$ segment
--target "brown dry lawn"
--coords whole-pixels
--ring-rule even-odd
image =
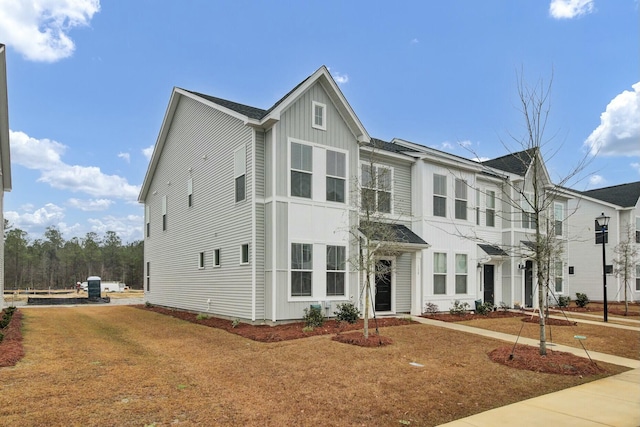
[[[0,425],[23,426],[46,425],[80,425],[85,426],[252,425],[269,426],[292,425],[425,426],[436,425],[493,408],[600,378],[543,374],[513,369],[490,361],[486,354],[505,343],[477,336],[420,324],[383,328],[380,332],[394,341],[392,345],[376,348],[361,348],[332,341],[330,335],[273,343],[259,343],[221,330],[126,306],[96,307],[23,309],[23,332],[26,355],[15,367],[0,369]],[[598,363],[614,375],[627,369]],[[411,366],[411,362],[420,363],[422,367]]]

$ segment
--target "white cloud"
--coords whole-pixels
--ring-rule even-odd
[[[640,163],[631,163],[630,165],[639,175],[640,173]]]
[[[69,165],[60,160],[67,147],[60,143],[46,139],[38,139],[30,137],[24,133],[10,131],[11,152],[13,162],[30,169],[39,170],[42,176],[37,180],[48,184],[53,188],[85,193],[93,197],[99,198],[112,197],[127,200],[136,200],[139,192],[139,187],[128,183],[125,178],[115,175],[104,174],[99,167],[73,165]]]
[[[602,176],[595,174],[590,176],[589,177],[589,188],[596,188],[605,186],[606,182],[606,180]]]
[[[613,156],[640,156],[640,82],[632,85],[633,91],[624,91],[616,96],[607,106],[605,111],[600,115],[601,123],[590,135],[584,143],[593,155],[598,154]]]
[[[92,199],[84,200],[73,198],[68,200],[67,204],[72,207],[76,208],[82,211],[103,211],[108,209],[115,201],[108,199]]]
[[[595,10],[593,0],[552,0],[549,7],[549,12],[552,17],[556,19],[570,19],[591,13]]]
[[[100,0],[0,0],[0,40],[19,51],[26,59],[34,61],[54,62],[72,55],[76,46],[68,34],[72,28],[88,26],[94,14],[100,11]]]
[[[333,74],[334,80],[335,78],[336,83],[341,84],[339,85],[348,83],[349,79],[348,75],[346,74],[342,74],[337,72]]]
[[[100,219],[93,218],[88,220],[91,225],[91,230],[101,235],[108,231],[113,231],[125,242],[130,242],[135,240],[139,240],[143,238],[143,227],[142,225],[144,220],[143,216],[133,215],[128,215],[123,217],[107,216]]]
[[[120,158],[124,159],[127,163],[130,163],[130,153],[120,152],[122,153],[118,153],[117,157]]]
[[[413,38],[410,42],[410,44],[418,44],[419,42],[420,41],[416,38]]]
[[[34,227],[46,227],[52,225],[57,225],[62,221],[65,216],[64,212],[64,208],[58,206],[52,203],[49,203],[44,206],[35,210],[34,211],[32,206],[22,206],[24,212],[9,211],[5,212],[5,217],[15,228],[19,228],[25,230]]]
[[[148,159],[146,160],[150,160],[153,153],[154,147],[154,145],[149,146],[149,147],[142,149],[142,154]]]

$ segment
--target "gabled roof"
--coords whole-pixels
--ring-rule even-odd
[[[524,176],[527,172],[531,164],[533,158],[538,148],[532,148],[526,150],[510,154],[500,157],[482,162],[483,165],[521,176]]]
[[[383,241],[395,243],[414,245],[420,245],[425,247],[429,247],[429,244],[403,224],[385,223],[372,221],[368,222],[364,221],[361,222],[360,231],[369,239],[375,241]]]
[[[637,203],[640,196],[640,181],[636,182],[628,183],[613,186],[585,191],[580,192],[580,194],[596,199],[617,205],[623,207],[634,207]]]
[[[6,54],[5,45],[0,44],[0,172],[2,176],[2,189],[5,191],[10,191],[12,187],[11,176],[10,147],[9,134],[8,103],[6,65]]]
[[[266,129],[270,127],[280,119],[280,114],[308,90],[313,84],[318,83],[322,86],[349,128],[358,141],[362,143],[368,143],[371,138],[342,93],[326,67],[322,66],[310,76],[306,78],[280,99],[270,108],[266,110],[196,92],[175,87],[172,93],[145,177],[139,194],[138,201],[143,202],[148,192],[161,153],[169,131],[170,125],[181,97],[188,97],[218,109],[241,120],[248,126]]]

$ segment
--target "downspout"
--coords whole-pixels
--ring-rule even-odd
[[[251,236],[251,256],[252,260],[251,265],[251,280],[252,284],[251,299],[251,319],[254,323],[256,319],[256,263],[257,259],[256,236],[257,231],[256,227],[257,223],[256,216],[256,210],[257,206],[256,199],[256,137],[256,132],[255,128],[252,128],[252,145],[251,149],[252,165],[251,171],[252,173],[252,180],[251,184],[252,188],[251,193],[251,227],[252,231]]]

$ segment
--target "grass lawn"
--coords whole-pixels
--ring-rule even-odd
[[[14,367],[0,369],[0,425],[24,426],[43,425],[156,425],[251,425],[270,426],[293,425],[353,426],[408,425],[423,426],[436,425],[476,413],[600,378],[544,374],[513,369],[490,361],[486,354],[505,343],[481,337],[421,324],[384,328],[380,332],[394,341],[392,345],[376,348],[357,347],[332,341],[329,335],[272,343],[260,343],[217,329],[191,323],[156,313],[125,306],[65,308],[22,308],[25,357]],[[598,363],[614,374],[627,369]]]

